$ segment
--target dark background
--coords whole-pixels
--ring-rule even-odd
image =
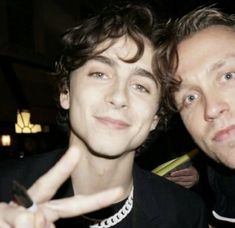
[[[44,152],[61,146],[65,144],[64,136],[59,130],[56,124],[55,117],[57,111],[53,83],[54,77],[49,73],[52,67],[54,57],[57,52],[59,44],[59,36],[64,30],[74,25],[82,18],[95,13],[102,9],[103,6],[110,4],[116,1],[100,0],[90,0],[86,1],[72,0],[0,0],[0,7],[0,100],[0,134],[11,134],[13,137],[13,144],[9,147],[0,147],[0,154],[6,154],[12,156],[20,156],[35,153]],[[147,168],[151,168],[161,163],[169,158],[168,154],[178,154],[189,151],[194,145],[177,116],[171,124],[172,128],[166,132],[160,133],[158,139],[151,145],[150,152],[144,154],[138,159],[141,164]],[[223,0],[219,1],[207,0],[179,0],[175,1],[171,0],[150,0],[148,1],[135,1],[148,3],[155,9],[158,15],[164,19],[175,18],[180,16],[201,5],[210,5],[214,3],[228,13],[235,13],[235,0]],[[29,109],[31,113],[31,123],[39,123],[50,127],[50,132],[37,134],[17,135],[14,132],[14,125],[16,121],[16,113],[17,109]],[[118,1],[119,3],[126,4],[126,1]]]

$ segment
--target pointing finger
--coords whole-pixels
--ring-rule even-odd
[[[114,188],[112,189],[111,189],[94,194],[90,195],[77,195],[73,197],[66,198],[58,200],[54,200],[46,203],[43,205],[42,209],[50,222],[54,222],[60,218],[65,218],[77,216],[83,214],[103,208],[116,202],[120,197],[123,192],[122,188]]]

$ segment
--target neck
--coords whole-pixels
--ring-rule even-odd
[[[113,159],[104,158],[96,156],[88,150],[88,148],[80,140],[79,143],[76,143],[81,153],[81,157],[79,163],[74,170],[71,176],[74,190],[75,194],[90,194],[94,193],[114,187],[118,186],[123,188],[123,194],[118,201],[125,199],[129,194],[131,190],[133,183],[132,171],[133,167],[134,157],[134,152],[126,153],[117,158]]]

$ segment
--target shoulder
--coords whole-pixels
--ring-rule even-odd
[[[46,153],[38,154],[23,158],[16,159],[14,158],[4,159],[0,161],[0,168],[1,172],[0,181],[0,200],[7,201],[11,199],[11,190],[12,180],[16,180],[23,184],[27,188],[31,186],[33,182],[50,169],[59,159],[63,154],[65,150],[57,150]]]
[[[146,199],[142,200],[143,195],[147,196],[149,212],[154,211],[153,214],[157,214],[165,221],[173,227],[181,222],[182,227],[207,227],[206,210],[203,202],[199,196],[193,192],[180,186],[150,172],[137,168],[136,175],[137,182],[137,186],[143,194],[138,194],[138,198],[142,201],[141,204],[146,204],[147,207]],[[196,224],[200,224],[199,226],[193,226]]]
[[[172,182],[163,177],[161,177],[148,171],[142,169],[138,169],[141,173],[145,178],[145,179],[151,187],[152,191],[162,195],[163,196],[167,196],[167,198],[171,200],[171,202],[177,201],[180,199],[183,201],[188,201],[188,200],[197,202],[201,205],[201,199],[198,195],[191,191]]]
[[[235,202],[235,171],[228,168],[220,164],[211,163],[208,167],[208,175],[209,183],[215,197],[215,202],[213,206],[215,211],[221,215],[227,217],[229,217],[234,218],[235,210],[235,206],[234,208]]]

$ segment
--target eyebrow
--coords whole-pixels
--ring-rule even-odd
[[[211,72],[215,71],[219,69],[223,66],[225,65],[225,61],[223,60],[221,60],[215,63],[210,67],[208,71]]]
[[[142,68],[137,67],[133,70],[132,74],[138,75],[144,77],[148,78],[152,80],[156,83],[156,84],[158,88],[158,83],[155,76],[153,74],[146,70]],[[104,56],[98,55],[96,56],[94,56],[91,60],[99,61],[99,62],[109,65],[110,67],[114,67],[114,66],[118,65],[116,62],[111,59]]]
[[[207,71],[212,72],[219,69],[225,65],[228,59],[235,59],[235,54],[231,54],[229,55],[228,55],[224,58],[227,60],[221,59],[223,60],[220,60],[212,65],[209,69],[209,70]]]
[[[211,65],[207,71],[208,72],[212,72],[218,70],[224,66],[225,66],[228,60],[231,59],[235,59],[235,54],[231,53],[233,54],[230,54],[226,55],[224,59],[219,60]],[[180,92],[179,91],[184,89],[190,87],[190,84],[187,84],[187,79],[185,83],[185,80],[182,80],[179,86],[179,90],[176,92]]]
[[[133,72],[133,74],[140,75],[138,76],[146,77],[152,80],[158,85],[156,78],[153,74],[146,70],[145,69],[136,67]]]
[[[90,60],[95,60],[108,65],[112,67],[116,65],[117,65],[117,63],[111,59],[104,56],[103,56],[97,55],[99,56],[95,56]]]

